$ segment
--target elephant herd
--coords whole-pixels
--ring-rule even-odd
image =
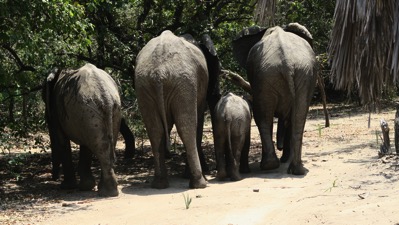
[[[261,137],[262,151],[261,170],[268,170],[278,168],[281,162],[289,162],[288,173],[302,176],[306,172],[301,159],[302,138],[307,114],[315,83],[316,71],[316,60],[311,44],[312,38],[306,28],[296,23],[292,23],[282,28],[277,26],[269,29],[251,28],[244,29],[233,43],[233,51],[239,63],[247,70],[249,82],[251,86],[251,102],[230,92],[222,98],[219,87],[219,76],[221,72],[221,65],[212,41],[208,35],[204,35],[199,42],[190,35],[176,36],[170,31],[165,31],[148,42],[137,55],[134,78],[134,86],[140,111],[150,140],[154,159],[155,172],[151,187],[160,189],[169,187],[165,158],[169,150],[171,130],[174,124],[185,147],[187,154],[186,164],[190,179],[189,188],[204,188],[208,185],[202,173],[207,167],[201,145],[205,110],[209,108],[211,116],[217,165],[217,179],[241,180],[240,172],[249,172],[248,159],[250,143],[250,128],[252,111]],[[43,98],[46,104],[46,119],[50,135],[52,154],[53,178],[58,179],[61,164],[65,175],[60,187],[87,190],[93,189],[96,183],[91,171],[92,153],[98,158],[101,169],[101,177],[97,187],[100,196],[118,196],[117,181],[114,171],[115,149],[118,133],[121,132],[129,146],[134,148],[134,138],[127,127],[121,114],[121,101],[116,83],[107,73],[90,63],[76,70],[54,70],[47,78],[43,89]],[[80,145],[78,172],[80,181],[78,185],[72,162],[70,140]],[[277,146],[284,152],[282,159],[277,158],[272,139],[274,117],[278,118]],[[126,156],[131,156],[133,152],[128,152]]]

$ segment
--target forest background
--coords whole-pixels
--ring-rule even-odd
[[[124,112],[130,127],[140,141],[146,139],[146,133],[138,112],[133,83],[135,59],[141,48],[151,39],[167,29],[179,34],[190,33],[197,39],[206,32],[210,35],[216,46],[223,68],[245,76],[245,71],[241,70],[232,55],[231,42],[244,27],[255,25],[254,12],[256,1],[238,0],[94,0],[83,0],[75,1],[69,0],[0,0],[0,153],[6,153],[30,134],[46,130],[44,115],[44,104],[41,98],[41,85],[52,68],[77,68],[88,62],[109,72],[120,86]],[[295,1],[278,1],[273,25],[283,25],[293,22],[298,22],[308,28],[314,39],[314,49],[321,66],[321,74],[324,80],[328,102],[347,101],[347,95],[334,90],[329,78],[330,72],[327,54],[334,15],[335,1],[317,0],[297,0]],[[224,93],[231,91],[244,92],[230,83],[222,79],[221,87]],[[41,148],[45,151],[49,148],[38,137],[33,147]],[[317,90],[314,101],[319,101]]]

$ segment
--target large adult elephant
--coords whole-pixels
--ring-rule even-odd
[[[113,79],[104,71],[91,64],[87,64],[76,70],[59,70],[50,74],[47,78],[44,88],[44,97],[46,105],[46,118],[50,135],[53,163],[53,175],[59,171],[54,171],[61,162],[63,168],[64,178],[61,184],[62,188],[76,188],[76,178],[72,161],[70,141],[80,145],[80,152],[78,170],[80,178],[79,188],[82,190],[89,190],[93,189],[96,183],[91,171],[92,153],[99,159],[101,170],[101,179],[98,185],[98,191],[100,196],[118,196],[117,183],[113,168],[115,159],[115,147],[120,126],[121,120],[121,104],[117,86]]]
[[[262,145],[262,152],[261,169],[268,170],[278,168],[280,164],[275,152],[272,140],[273,122],[274,116],[279,118],[279,126],[284,129],[279,131],[284,137],[284,148],[288,147],[290,164],[288,168],[288,172],[296,175],[302,175],[306,173],[301,157],[302,153],[302,144],[303,134],[306,118],[316,82],[317,65],[315,55],[311,46],[312,37],[305,27],[296,23],[291,23],[284,29],[278,26],[267,29],[261,29],[254,27],[248,29],[244,29],[239,37],[233,41],[233,48],[239,63],[246,68],[248,74],[248,78],[252,88],[254,118],[260,133]]]
[[[176,36],[170,31],[164,31],[158,36],[149,41],[137,56],[135,74],[135,87],[139,108],[150,139],[155,162],[155,175],[151,187],[160,189],[169,187],[165,162],[165,154],[169,147],[169,136],[171,128],[175,125],[178,133],[186,149],[187,155],[187,161],[191,175],[189,186],[193,188],[206,188],[206,182],[203,176],[199,158],[203,158],[200,148],[202,136],[203,123],[207,100],[210,107],[214,107],[218,99],[211,100],[212,96],[220,97],[218,92],[214,91],[220,70],[213,44],[208,35],[203,38],[203,45],[197,45],[191,35],[185,35],[181,37]]]

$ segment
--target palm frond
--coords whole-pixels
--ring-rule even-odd
[[[258,0],[256,4],[255,11],[255,20],[258,25],[266,27],[274,26],[274,17],[276,10],[276,6],[277,0]]]
[[[394,81],[395,83],[398,82],[399,65],[399,1],[395,1],[394,18],[394,25],[393,30],[394,34],[393,45],[392,66],[392,71],[394,75]]]
[[[393,84],[398,70],[397,63],[398,52],[393,58],[394,23],[395,7],[397,11],[397,4],[394,0],[337,0],[334,17],[335,23],[332,32],[330,47],[330,56],[332,64],[332,80],[336,87],[340,89],[345,89],[351,92],[354,88],[358,88],[360,97],[363,103],[368,103],[378,101],[384,89]],[[396,63],[392,63],[396,56]],[[397,36],[399,31],[395,31]]]

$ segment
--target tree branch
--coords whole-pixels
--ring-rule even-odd
[[[248,81],[247,81],[242,77],[240,75],[229,70],[222,70],[222,77],[229,79],[232,83],[244,89],[244,90],[250,94],[251,94],[251,87]]]
[[[136,29],[139,30],[143,29],[142,28],[142,24],[145,20],[148,15],[150,10],[151,10],[153,3],[154,3],[153,0],[147,0],[142,2],[144,2],[144,4],[143,9],[144,7],[143,13],[139,15],[137,21],[137,25]]]
[[[24,71],[28,71],[35,72],[36,70],[33,66],[29,66],[24,64],[20,58],[15,50],[11,48],[12,47],[6,44],[3,44],[2,47],[8,51],[12,56],[14,60],[17,64],[20,69],[18,72],[19,73]]]

